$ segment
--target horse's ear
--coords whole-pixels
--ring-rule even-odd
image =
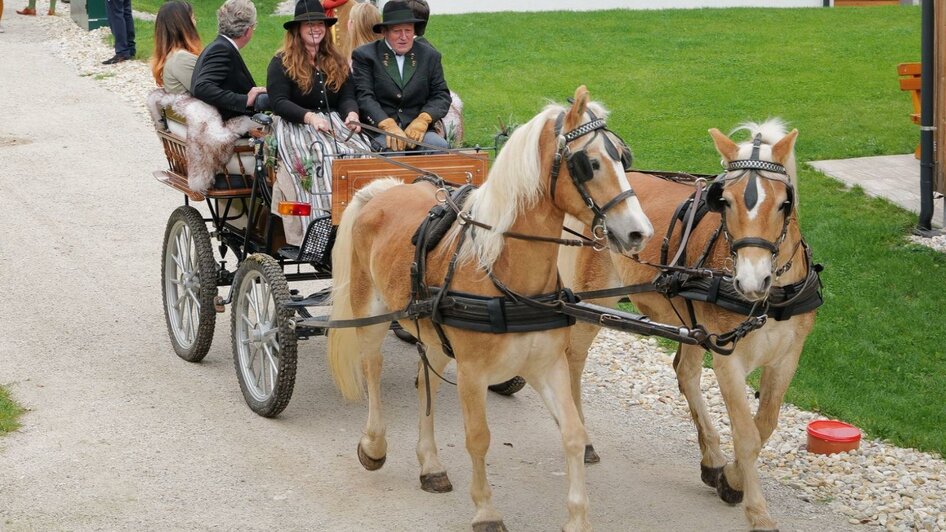
[[[784,165],[793,151],[796,138],[798,134],[798,129],[794,129],[775,144],[772,148],[772,156],[773,162]]]
[[[571,130],[576,128],[582,121],[582,117],[586,110],[589,101],[588,90],[583,84],[576,89],[574,97],[574,101],[565,118],[565,130]]]
[[[726,163],[737,159],[739,148],[730,138],[715,128],[708,129],[708,131],[714,141],[717,150]]]

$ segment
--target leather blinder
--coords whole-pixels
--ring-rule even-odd
[[[793,211],[795,202],[794,193],[794,188],[790,185],[786,187],[786,193],[787,197],[781,208],[782,208],[787,216]]]
[[[592,179],[594,174],[590,159],[585,151],[581,150],[568,155],[567,160],[567,164],[568,170],[574,180],[578,183],[583,183]]]
[[[725,209],[726,204],[722,197],[724,187],[722,182],[712,182],[706,190],[706,203],[707,207],[711,212],[722,213]]]

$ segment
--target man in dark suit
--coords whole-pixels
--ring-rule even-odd
[[[218,28],[219,36],[205,48],[196,61],[191,89],[193,96],[217,108],[224,120],[237,116],[251,114],[257,95],[266,92],[266,88],[257,86],[239,52],[251,39],[254,33],[256,24],[256,9],[251,0],[228,0],[217,10]]]
[[[374,26],[375,33],[381,33],[384,38],[360,47],[353,52],[353,74],[356,95],[363,122],[374,125],[389,133],[444,148],[448,147],[447,142],[433,131],[431,124],[442,118],[449,109],[451,97],[444,77],[440,54],[432,47],[414,43],[415,25],[424,22],[414,16],[409,6],[402,0],[391,0],[384,5],[382,22]],[[413,144],[380,134],[375,140],[378,145],[397,151],[414,148]]]

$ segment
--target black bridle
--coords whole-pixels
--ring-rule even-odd
[[[721,230],[730,247],[730,252],[734,261],[738,250],[748,247],[759,247],[772,253],[772,267],[777,276],[787,270],[791,263],[791,258],[786,265],[778,269],[785,271],[776,272],[776,266],[779,250],[787,235],[789,223],[794,212],[794,187],[791,183],[789,174],[783,165],[758,159],[762,141],[760,133],[753,138],[753,149],[749,159],[730,161],[727,165],[726,172],[717,177],[707,190],[707,205],[710,210],[721,214]],[[744,200],[750,210],[757,200],[758,178],[785,184],[787,197],[780,209],[783,213],[783,225],[779,235],[775,241],[759,237],[747,237],[734,240],[728,229],[725,213],[725,204],[721,197],[726,184],[748,178]],[[766,174],[778,174],[776,177]]]
[[[631,188],[620,193],[602,206],[598,205],[588,191],[586,183],[594,177],[595,166],[585,150],[603,130],[606,151],[614,160],[620,160],[625,171],[630,171],[632,160],[631,152],[621,138],[619,148],[609,139],[607,132],[620,139],[620,137],[607,128],[605,120],[597,118],[592,111],[586,110],[591,120],[563,134],[565,111],[558,115],[555,125],[555,134],[558,139],[558,147],[554,156],[550,176],[550,196],[554,201],[558,178],[561,168],[561,164],[564,159],[573,183],[582,198],[595,215],[591,226],[592,234],[596,240],[607,240],[608,230],[606,224],[606,213],[625,199],[637,195]],[[572,151],[568,145],[582,137],[594,132],[594,136],[577,151]]]

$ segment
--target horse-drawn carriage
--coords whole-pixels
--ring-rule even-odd
[[[755,464],[761,446],[770,434],[820,298],[818,276],[796,220],[794,142],[797,131],[786,134],[780,122],[750,126],[755,141],[738,145],[714,129],[713,137],[727,167],[709,186],[703,177],[686,182],[631,170],[630,149],[606,126],[605,113],[580,87],[570,107],[550,105],[512,135],[486,181],[486,155],[480,152],[392,158],[389,163],[363,159],[334,160],[332,217],[310,225],[301,246],[283,245],[278,217],[272,216],[272,174],[266,170],[263,138],[251,139],[253,172],[225,173],[205,195],[188,189],[182,139],[158,128],[171,167],[155,177],[185,194],[185,204],[172,214],[165,237],[162,282],[168,327],[175,350],[185,360],[200,361],[209,347],[215,313],[231,303],[232,344],[238,377],[247,403],[258,415],[275,416],[287,405],[294,382],[297,340],[331,331],[327,358],[337,386],[347,398],[368,395],[369,417],[356,453],[365,469],[380,469],[386,458],[385,425],[380,413],[380,342],[392,319],[416,324],[422,362],[416,384],[427,399],[425,416],[422,404],[417,452],[424,491],[440,492],[452,490],[434,440],[432,407],[442,369],[455,360],[469,452],[473,461],[474,530],[505,530],[484,474],[489,441],[484,395],[487,385],[522,375],[543,397],[563,434],[569,483],[569,530],[588,529],[584,466],[597,460],[584,429],[580,406],[580,379],[587,347],[601,326],[670,338],[682,344],[674,365],[697,426],[702,451],[701,476],[728,503],[739,503],[747,493],[746,513],[754,529],[775,528],[762,496]],[[736,461],[727,461],[699,394],[698,374],[704,350],[713,351],[733,427]],[[314,318],[307,309],[326,305],[327,290],[306,296],[289,288],[288,281],[333,279],[331,317]],[[641,307],[672,326],[632,313],[580,301],[629,295]],[[758,418],[751,418],[744,391],[746,373],[764,366]],[[407,187],[401,181],[379,177],[428,175],[434,179]],[[656,228],[667,232],[661,245],[645,246]],[[206,200],[210,218],[205,220],[189,202]],[[437,216],[450,220],[433,239],[430,227]],[[582,246],[577,254],[558,254],[561,244]],[[587,328],[569,337],[568,326],[583,320]],[[225,267],[228,252],[237,260],[235,272]],[[220,244],[215,258],[207,223]],[[447,184],[484,186],[452,192]],[[226,299],[217,295],[218,286],[233,286]],[[306,206],[286,205],[284,213],[291,216]],[[772,309],[778,323],[766,326],[766,313]],[[574,239],[561,234],[568,218]]]
[[[189,181],[186,119],[169,107],[162,107],[155,128],[168,160],[168,169],[154,172],[154,178],[184,195],[184,204],[173,211],[167,223],[162,254],[162,291],[166,321],[174,353],[189,362],[201,362],[211,347],[217,315],[231,304],[232,349],[240,385],[249,408],[267,418],[278,414],[288,405],[294,386],[298,341],[326,334],[326,328],[302,322],[313,317],[312,308],[328,306],[329,287],[305,296],[289,283],[331,280],[331,252],[337,221],[356,192],[371,181],[386,176],[401,178],[407,183],[421,175],[436,175],[454,186],[483,184],[488,170],[488,153],[478,148],[461,152],[390,156],[381,158],[337,157],[332,163],[332,214],[312,218],[299,245],[288,245],[283,229],[284,216],[308,217],[311,206],[296,202],[273,202],[275,171],[266,135],[272,118],[257,113],[258,128],[233,143],[233,154],[224,166],[214,170],[213,181],[205,192],[194,191]],[[526,384],[518,378],[494,386],[493,390],[510,396]],[[208,216],[194,207],[204,202]],[[228,294],[221,295],[218,287],[231,286]]]

